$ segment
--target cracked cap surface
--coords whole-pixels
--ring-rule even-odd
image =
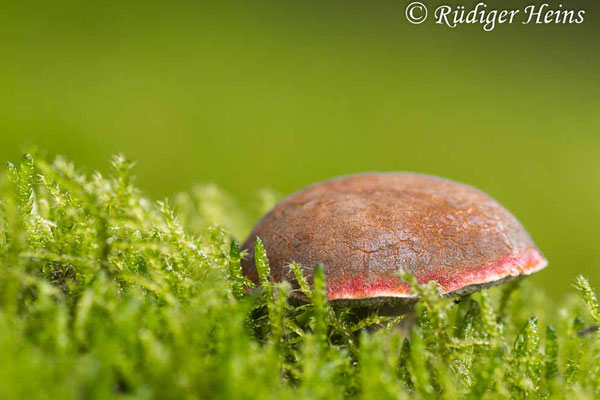
[[[463,294],[516,277],[533,273],[545,267],[547,262],[519,221],[490,196],[470,186],[436,177],[409,173],[370,173],[337,178],[307,187],[282,200],[257,224],[242,247],[248,253],[242,261],[243,272],[256,283],[258,279],[253,258],[255,237],[260,237],[266,248],[273,280],[293,280],[293,275],[287,265],[292,262],[299,262],[310,282],[314,266],[321,262],[325,267],[328,300],[375,300],[413,297],[408,288],[396,275],[401,271],[414,275],[420,283],[437,280],[445,294]]]

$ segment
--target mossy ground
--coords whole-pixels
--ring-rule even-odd
[[[595,327],[600,321],[600,308],[593,291],[583,277],[575,282],[579,293],[558,301],[522,281],[457,299],[441,298],[434,284],[412,286],[423,297],[417,306],[417,324],[406,339],[396,325],[401,317],[358,316],[351,308],[333,308],[326,302],[323,270],[319,268],[311,285],[292,264],[298,282],[311,304],[289,305],[290,283],[270,283],[266,253],[259,241],[256,254],[262,289],[245,294],[248,283],[241,273],[239,248],[232,237],[248,230],[251,221],[273,203],[273,196],[265,191],[255,213],[245,212],[214,186],[208,185],[175,197],[171,204],[152,201],[132,185],[131,164],[122,157],[113,158],[111,176],[81,174],[61,158],[50,164],[41,157],[25,156],[18,165],[9,164],[2,187],[0,217],[0,398],[287,399],[428,399],[597,398],[600,394],[600,348]]]

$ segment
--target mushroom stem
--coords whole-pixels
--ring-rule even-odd
[[[416,312],[414,306],[411,306],[411,308],[405,312],[406,317],[394,328],[398,329],[402,333],[405,338],[410,339],[411,335],[411,329],[415,326],[417,321],[417,317]]]

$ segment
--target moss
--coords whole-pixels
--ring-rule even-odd
[[[0,220],[0,392],[1,398],[197,398],[232,399],[299,398],[416,399],[597,398],[600,394],[600,351],[596,324],[600,324],[600,312],[595,292],[582,276],[575,283],[581,297],[572,296],[555,305],[540,289],[524,284],[511,284],[456,299],[441,298],[435,284],[420,285],[405,277],[422,299],[417,305],[417,324],[406,339],[396,325],[401,319],[335,306],[326,301],[323,267],[316,267],[313,288],[296,265],[290,266],[308,303],[290,302],[290,284],[269,282],[268,261],[260,240],[255,251],[262,289],[245,291],[251,284],[241,273],[239,247],[226,227],[241,235],[248,229],[252,211],[242,210],[222,192],[213,187],[174,197],[174,204],[152,201],[133,186],[132,164],[121,156],[113,158],[111,175],[82,174],[61,158],[51,163],[40,157],[25,156],[18,165],[9,164],[1,187]]]

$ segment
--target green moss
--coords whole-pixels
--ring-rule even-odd
[[[0,220],[0,398],[95,398],[336,399],[420,399],[597,398],[600,394],[600,348],[595,327],[600,321],[596,293],[582,276],[575,283],[581,297],[571,296],[556,304],[528,283],[507,285],[462,298],[459,302],[441,297],[434,283],[418,286],[408,277],[403,277],[422,298],[417,307],[417,322],[407,339],[395,326],[403,317],[386,317],[346,308],[334,308],[326,301],[324,269],[317,265],[312,287],[296,265],[290,266],[308,304],[289,304],[291,284],[269,282],[269,266],[264,247],[258,239],[255,254],[262,290],[245,291],[251,284],[241,273],[239,245],[223,226],[243,233],[252,217],[215,188],[176,197],[174,209],[167,202],[153,202],[132,185],[132,164],[121,156],[113,158],[111,175],[83,175],[61,158],[50,164],[40,157],[25,156],[18,165],[9,164],[1,187]]]

